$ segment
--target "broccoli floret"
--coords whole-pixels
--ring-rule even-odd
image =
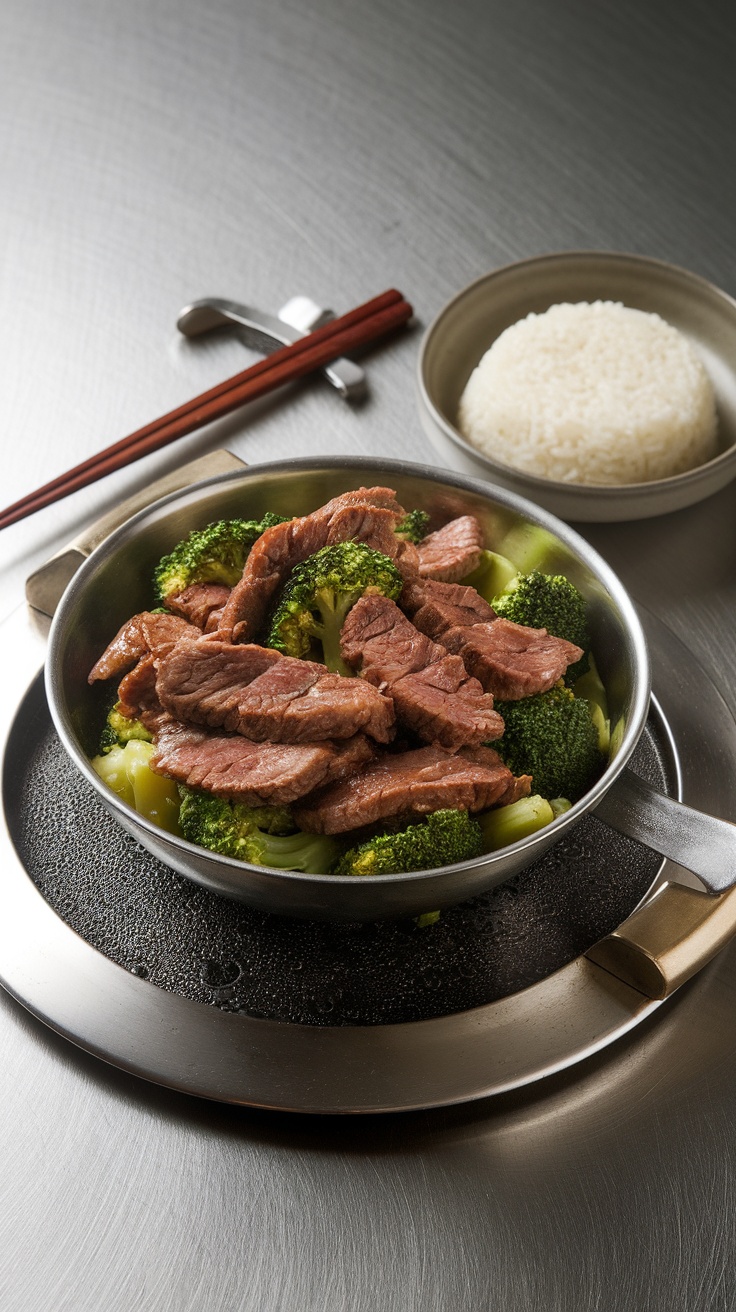
[[[429,514],[423,510],[414,509],[398,522],[395,528],[395,534],[415,544],[421,542],[426,535],[429,523]]]
[[[266,645],[293,657],[318,659],[320,646],[324,662],[331,671],[347,675],[354,673],[343,660],[340,653],[340,631],[348,612],[363,594],[381,594],[396,601],[403,587],[403,578],[390,558],[360,542],[347,541],[324,547],[294,569],[271,621]]]
[[[411,825],[396,833],[390,833],[371,838],[347,851],[339,860],[333,871],[336,875],[369,876],[431,869],[453,864],[479,856],[484,851],[480,825],[464,811],[445,809],[431,813],[421,822]]]
[[[266,529],[285,521],[283,517],[268,512],[258,521],[239,519],[216,521],[192,532],[174,547],[173,551],[162,558],[156,568],[153,579],[156,599],[161,602],[168,596],[178,593],[194,583],[219,583],[233,587],[241,577],[247,556],[254,542]]]
[[[92,758],[91,764],[98,775],[121,799],[151,821],[169,832],[178,833],[179,798],[177,787],[173,781],[152,771],[150,767],[150,760],[156,750],[153,743],[131,738],[125,745],[115,744],[105,753]]]
[[[527,574],[517,575],[491,603],[497,614],[513,622],[535,628],[544,628],[554,636],[565,639],[586,650],[590,642],[585,600],[576,587],[563,575],[549,575],[534,570]]]
[[[189,841],[219,854],[259,866],[317,874],[327,874],[340,851],[340,845],[331,837],[298,832],[288,808],[267,806],[255,808],[180,786],[181,802],[179,820],[183,835]]]
[[[576,587],[563,575],[548,575],[534,569],[530,573],[517,575],[491,603],[497,614],[515,623],[538,629],[544,628],[553,636],[564,639],[580,647],[584,653],[583,657],[568,668],[564,681],[570,685],[588,668],[590,639],[585,600]]]
[[[505,722],[504,736],[492,744],[515,775],[531,774],[536,793],[549,798],[565,797],[575,801],[588,789],[600,771],[603,762],[598,743],[598,732],[587,700],[575,697],[569,689],[559,684],[550,690],[513,702],[495,703]]]
[[[115,746],[123,746],[130,741],[137,740],[152,742],[152,736],[140,720],[128,718],[120,713],[117,702],[109,712],[101,734],[99,748],[100,754],[106,754]]]

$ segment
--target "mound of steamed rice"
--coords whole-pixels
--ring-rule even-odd
[[[642,482],[674,475],[699,465],[716,454],[716,415],[713,388],[704,367],[687,338],[661,318],[614,302],[555,304],[543,314],[531,314],[502,333],[483,357],[467,383],[460,402],[458,424],[468,443],[496,460],[523,471],[556,480],[586,484],[622,484]]]

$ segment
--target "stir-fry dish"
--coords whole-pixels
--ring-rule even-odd
[[[132,616],[115,636],[89,673],[90,682],[109,681],[113,690],[93,767],[110,788],[149,820],[213,852],[259,866],[339,876],[369,876],[438,868],[471,859],[518,841],[548,824],[587,791],[604,767],[611,742],[606,697],[591,654],[585,600],[568,579],[519,562],[511,543],[486,545],[478,519],[466,513],[432,530],[425,512],[400,506],[392,489],[373,487],[346,492],[304,517],[223,520],[192,532],[155,567],[150,610]]]

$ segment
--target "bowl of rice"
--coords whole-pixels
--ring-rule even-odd
[[[446,464],[519,493],[566,520],[591,521],[633,520],[675,511],[715,493],[736,476],[736,301],[705,279],[664,262],[633,255],[602,252],[565,252],[530,259],[493,271],[466,287],[443,308],[425,333],[418,362],[418,400],[422,427]]]

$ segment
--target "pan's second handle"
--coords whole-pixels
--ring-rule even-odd
[[[594,811],[597,817],[618,831],[640,842],[696,874],[713,894],[733,889],[736,880],[736,825],[687,806],[658,791],[626,768],[604,796]]]
[[[91,553],[111,532],[138,512],[164,496],[220,474],[230,473],[244,468],[246,463],[226,449],[218,449],[180,467],[120,504],[113,510],[93,523],[79,536],[28,577],[26,584],[26,599],[31,606],[49,617],[53,615],[64,590],[80,566]]]
[[[681,884],[666,883],[613,933],[594,945],[586,954],[589,959],[649,997],[665,999],[710,961],[736,933],[736,889],[716,896]]]
[[[710,891],[705,892],[677,883],[665,882],[645,904],[633,913],[617,930],[588,951],[587,957],[652,998],[665,998],[707,963],[736,932],[736,826],[684,805],[658,792],[630,771],[625,769],[596,809],[595,815],[618,831],[641,842],[698,875]]]

